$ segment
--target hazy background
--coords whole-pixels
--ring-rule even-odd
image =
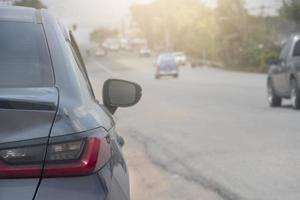
[[[116,28],[120,27],[122,23],[129,21],[130,14],[129,13],[129,8],[131,4],[138,3],[148,3],[154,1],[152,0],[83,0],[42,0],[47,6],[51,13],[58,17],[62,22],[68,26],[76,23],[79,27],[76,34],[78,42],[84,45],[89,43],[89,35],[92,30],[96,27],[111,27]],[[282,0],[246,0],[246,6],[249,10],[250,13],[257,14],[261,12],[261,8],[264,7],[265,15],[272,15],[276,14],[278,9],[281,5]],[[216,4],[216,0],[201,0],[213,8]]]
[[[153,1],[153,0],[91,0],[42,0],[47,5],[51,12],[60,18],[66,23],[69,24],[76,23],[87,26],[118,26],[124,20],[128,17],[129,9],[130,5],[134,3],[145,3]],[[277,10],[281,5],[282,0],[246,0],[246,6],[250,11],[252,13],[258,13],[261,11],[261,7],[265,5],[265,10],[266,14],[274,15],[277,11]],[[203,0],[206,4],[210,6],[214,6],[217,0]]]

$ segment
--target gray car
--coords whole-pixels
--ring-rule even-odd
[[[282,105],[282,99],[289,99],[292,101],[292,105],[294,109],[300,109],[300,35],[298,34],[296,35],[292,35],[287,41],[284,45],[281,51],[280,55],[278,59],[273,59],[269,60],[270,67],[267,81],[268,95],[268,100],[271,107],[277,107]]]
[[[0,135],[0,199],[7,200],[46,200],[50,199],[61,200],[130,200],[128,172],[121,150],[124,140],[115,132],[115,123],[112,117],[118,107],[128,107],[137,103],[141,97],[141,87],[137,84],[121,80],[107,80],[103,87],[103,105],[96,100],[90,83],[82,57],[72,33],[63,28],[55,19],[44,10],[37,10],[28,8],[2,7],[0,11]]]
[[[156,65],[156,71],[155,78],[158,79],[163,76],[172,76],[176,78],[178,78],[179,73],[178,66],[176,62],[176,57],[171,53],[165,53],[160,55],[159,56]]]

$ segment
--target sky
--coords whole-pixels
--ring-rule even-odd
[[[80,24],[88,26],[92,26],[96,25],[101,26],[115,26],[121,23],[124,17],[128,16],[128,10],[131,4],[136,3],[147,3],[153,0],[41,0],[46,4],[48,8],[53,14],[62,19],[67,23],[72,23],[77,22]]]
[[[83,26],[117,26],[121,24],[128,17],[129,9],[130,5],[134,3],[148,3],[154,0],[41,0],[46,4],[53,14],[60,18],[67,24],[77,23]],[[246,7],[249,8],[252,13],[256,13],[260,12],[261,5],[267,7],[265,11],[268,14],[276,15],[276,10],[280,7],[282,0],[246,0]],[[201,1],[211,6],[215,6],[217,0],[203,0]]]
[[[255,12],[255,10],[259,10],[262,6],[264,6],[268,8],[267,11],[268,13],[273,15],[275,14],[277,9],[282,5],[282,0],[244,0],[246,4],[246,7],[252,10],[251,12]],[[217,0],[203,0],[201,1],[211,6],[215,6]]]
[[[51,13],[57,17],[66,25],[70,27],[72,24],[76,23],[79,27],[76,32],[77,41],[83,45],[88,45],[90,32],[99,27],[120,27],[122,23],[128,21],[129,17],[129,7],[134,3],[148,3],[154,0],[42,0],[47,6]],[[246,7],[250,9],[252,13],[259,13],[261,6],[265,6],[269,8],[265,12],[272,15],[276,14],[276,10],[280,7],[282,0],[246,0]],[[214,7],[217,0],[198,0],[205,3],[210,6]]]

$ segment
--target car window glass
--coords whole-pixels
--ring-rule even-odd
[[[0,71],[1,69],[0,78],[0,88],[25,87],[48,87],[54,85],[54,79],[52,66],[51,64],[50,57],[42,25],[33,23],[7,22],[0,22]]]
[[[71,44],[70,42],[71,49],[76,61],[79,68],[82,74],[85,79],[86,84],[92,96],[95,97],[90,81],[88,76],[87,73],[82,56],[81,55],[75,40],[74,39],[73,35],[71,35]]]
[[[296,57],[300,56],[300,40],[296,42],[293,52],[293,56]]]
[[[288,55],[289,50],[288,52],[288,46],[289,46],[287,42],[286,45],[285,43],[281,51],[279,59],[282,61],[287,59]]]

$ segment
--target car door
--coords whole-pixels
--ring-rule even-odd
[[[281,95],[286,95],[286,76],[285,78],[287,71],[287,61],[290,50],[289,47],[290,43],[290,39],[283,47],[280,54],[279,58],[279,62],[276,64],[272,73],[273,73],[272,78],[275,89]]]
[[[290,74],[294,76],[298,82],[299,85],[300,75],[300,39],[297,39],[294,46],[293,51],[290,67]]]
[[[54,85],[54,76],[46,40],[44,35],[43,26],[40,24],[25,22],[1,21],[0,26],[0,119],[0,199],[15,200],[32,200],[38,187],[42,172],[48,138],[56,113],[58,101],[58,92]]]
[[[280,77],[282,88],[283,95],[288,97],[290,94],[290,76],[293,66],[293,53],[295,46],[295,37],[291,37],[287,45],[287,51],[284,59],[283,60],[282,71]]]

